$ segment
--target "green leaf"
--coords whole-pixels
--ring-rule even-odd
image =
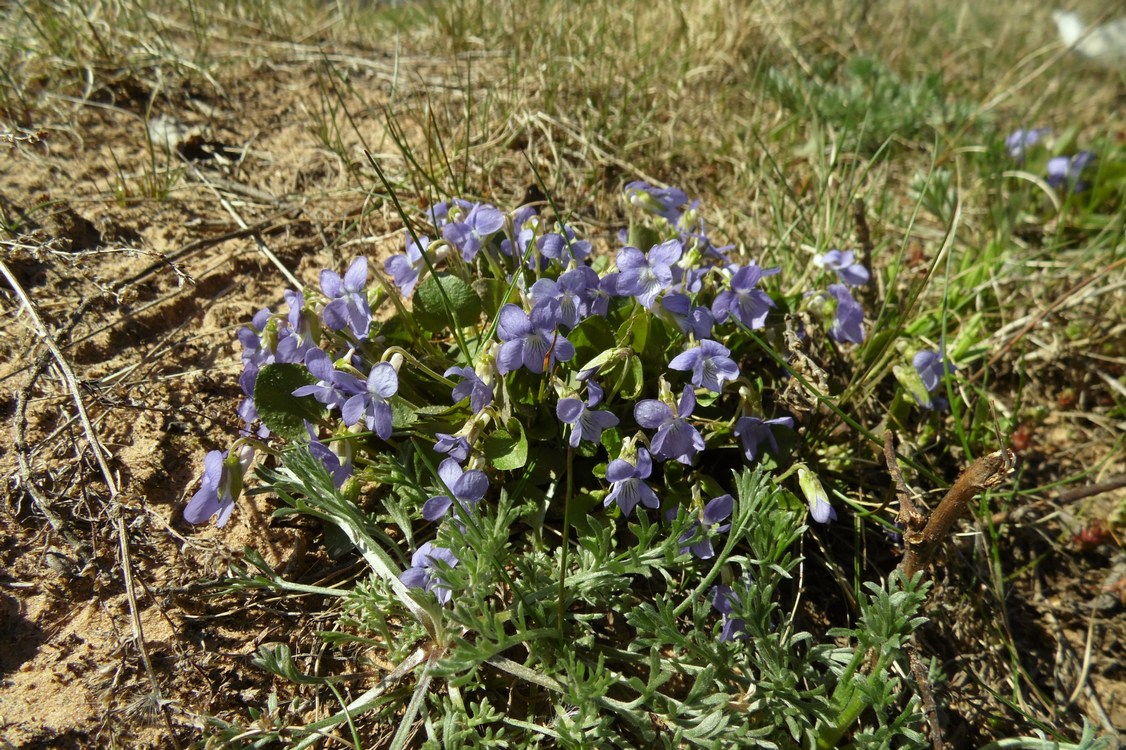
[[[478,322],[482,308],[481,299],[471,286],[460,278],[448,273],[440,273],[424,280],[417,289],[413,311],[417,322],[429,331],[439,331],[450,324],[452,315],[458,327],[467,326]]]
[[[489,318],[495,317],[500,309],[508,300],[509,284],[500,279],[492,278],[481,278],[473,281],[472,288],[479,297]]]
[[[275,363],[264,366],[259,372],[254,389],[254,405],[263,423],[274,433],[288,440],[295,440],[307,434],[304,425],[305,421],[317,423],[326,417],[326,407],[311,396],[295,397],[292,392],[302,386],[315,384],[318,380],[301,365],[286,363]]]
[[[528,443],[523,427],[517,419],[512,419],[506,425],[507,429],[497,430],[490,435],[485,442],[484,452],[493,467],[499,470],[507,471],[521,468],[526,464],[528,456]]]
[[[578,362],[589,361],[602,353],[611,351],[616,345],[614,333],[610,323],[603,315],[589,315],[567,334],[567,338],[574,347],[576,352],[573,361]]]

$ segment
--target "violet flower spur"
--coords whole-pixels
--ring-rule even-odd
[[[557,329],[559,310],[558,302],[549,301],[533,309],[530,317],[517,305],[507,304],[500,310],[497,332],[502,344],[497,358],[498,372],[503,375],[522,366],[536,374],[543,374],[545,367],[553,367],[556,361],[571,361],[575,352],[574,347]]]
[[[393,255],[384,262],[384,270],[390,276],[404,298],[410,298],[419,280],[421,272],[425,266],[425,261],[423,254],[427,252],[431,241],[428,237],[420,236],[418,245],[407,235],[405,253]]]
[[[659,508],[660,502],[653,490],[643,481],[651,475],[652,463],[649,452],[643,447],[638,447],[637,452],[637,461],[636,466],[621,458],[611,461],[606,470],[606,479],[611,482],[611,489],[604,501],[604,506],[608,507],[612,503],[616,502],[624,515],[628,517],[639,502],[646,507],[653,509]]]
[[[699,519],[695,521],[679,538],[681,546],[678,553],[683,554],[690,552],[699,559],[711,559],[715,554],[711,538],[712,534],[726,533],[730,529],[731,523],[721,524],[721,522],[729,518],[734,510],[734,499],[729,493],[714,498],[706,504]],[[701,528],[705,538],[690,544]]]
[[[447,548],[434,546],[431,542],[426,542],[412,555],[411,566],[399,576],[399,580],[409,588],[419,588],[435,594],[439,604],[444,605],[450,601],[452,592],[447,583],[438,574],[441,562],[451,568],[457,566],[460,562],[451,550]]]
[[[763,327],[770,309],[775,307],[773,300],[762,290],[757,288],[760,281],[765,277],[779,273],[781,268],[764,269],[753,262],[737,269],[730,279],[730,290],[720,291],[712,305],[712,311],[717,322],[725,322],[729,316],[733,317],[749,329],[755,330]]]
[[[218,515],[216,526],[221,527],[227,523],[234,508],[235,501],[241,493],[243,477],[254,457],[254,449],[249,446],[243,446],[237,455],[233,456],[227,451],[210,451],[204,458],[205,469],[201,479],[200,489],[196,492],[183,510],[183,518],[190,523],[196,524],[205,523],[213,516]]]
[[[772,452],[777,453],[778,449],[777,441],[770,426],[784,426],[793,429],[794,423],[793,417],[783,417],[767,420],[751,416],[744,416],[737,420],[734,427],[734,434],[741,439],[745,456],[749,462],[754,462],[760,454],[760,444],[764,442],[769,446]]]
[[[702,339],[697,346],[688,349],[675,357],[668,365],[670,369],[692,372],[691,381],[694,386],[706,388],[720,394],[726,381],[733,380],[739,376],[738,366],[730,357],[730,350],[712,339]]]
[[[852,296],[848,287],[843,284],[834,284],[829,286],[828,292],[837,300],[837,309],[829,333],[830,337],[837,341],[841,341],[858,344],[863,342],[865,336],[863,326],[863,309],[860,305]]]
[[[471,262],[490,237],[502,229],[505,222],[505,215],[495,207],[487,204],[478,204],[473,207],[463,221],[456,221],[446,225],[442,230],[444,238],[461,251],[463,259],[467,262]]]
[[[378,363],[372,369],[366,382],[347,373],[339,373],[337,382],[348,391],[354,393],[342,406],[342,417],[348,427],[363,419],[368,430],[372,431],[383,440],[388,440],[392,431],[392,411],[389,399],[398,391],[398,373],[390,363]]]
[[[461,366],[452,366],[442,374],[448,378],[452,375],[459,375],[464,379],[453,388],[452,395],[455,404],[468,397],[470,402],[470,407],[473,412],[478,414],[486,408],[493,402],[494,396],[493,386],[483,380],[472,368]]]
[[[685,465],[691,465],[696,454],[705,448],[705,442],[696,428],[688,422],[688,418],[692,413],[696,405],[696,399],[692,386],[685,386],[678,404],[678,410],[675,416],[667,404],[655,399],[646,399],[637,403],[634,410],[635,419],[640,426],[647,429],[658,429],[649,446],[654,457],[663,460],[674,459]]]
[[[814,264],[820,267],[833,270],[844,283],[850,286],[859,286],[867,284],[870,278],[868,270],[859,263],[855,262],[855,251],[843,251],[832,249],[823,255],[814,258]]]
[[[364,339],[373,319],[365,289],[368,277],[368,265],[366,257],[359,257],[351,264],[342,279],[335,271],[325,270],[321,272],[320,283],[323,294],[331,300],[322,310],[322,318],[326,326],[332,330],[341,330],[348,327],[358,339]]]
[[[646,255],[636,248],[627,246],[621,249],[616,256],[616,264],[620,275],[618,279],[618,294],[622,296],[634,296],[646,308],[651,307],[657,295],[672,284],[674,279],[673,265],[678,262],[684,250],[679,240],[673,239],[653,247]]]
[[[438,474],[445,486],[465,511],[469,512],[485,495],[489,486],[488,478],[482,471],[475,469],[465,471],[455,458],[447,458],[439,465]],[[423,506],[422,513],[424,520],[435,521],[445,516],[454,503],[448,495],[439,495],[430,498]]]
[[[616,426],[619,422],[618,417],[606,410],[593,410],[603,399],[603,390],[594,381],[587,381],[588,400],[585,404],[577,398],[563,398],[558,401],[556,411],[559,421],[572,426],[568,444],[573,448],[577,448],[582,440],[587,440],[596,444],[600,442],[602,433],[606,429]]]

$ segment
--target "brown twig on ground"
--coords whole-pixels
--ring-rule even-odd
[[[898,570],[909,580],[927,564],[948,534],[953,523],[965,510],[968,504],[980,491],[997,486],[1005,479],[1016,461],[1012,450],[1004,449],[980,457],[961,474],[928,519],[922,531],[904,530],[905,553]]]

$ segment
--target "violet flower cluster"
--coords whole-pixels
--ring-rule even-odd
[[[243,439],[238,451],[208,453],[200,489],[185,510],[185,519],[196,524],[218,515],[220,526],[229,519],[255,448],[276,454],[281,436],[270,434],[268,407],[255,399],[258,377],[270,367],[294,366],[306,382],[287,394],[320,408],[320,420],[306,419],[303,441],[342,495],[354,497],[378,454],[411,450],[424,435],[441,461],[412,510],[422,540],[399,580],[447,604],[457,593],[443,576],[471,552],[453,542],[482,516],[510,478],[497,459],[521,461],[497,447],[524,441],[524,451],[567,452],[566,461],[545,458],[541,482],[558,481],[559,467],[583,460],[582,487],[617,519],[664,509],[678,525],[669,537],[685,560],[713,558],[719,541],[730,529],[735,500],[729,493],[696,503],[687,520],[675,510],[685,503],[666,476],[695,476],[712,449],[737,448],[747,463],[759,461],[767,449],[782,462],[776,433],[796,427],[790,415],[752,414],[763,402],[745,397],[757,355],[744,333],[769,327],[780,305],[766,288],[782,270],[736,256],[710,239],[696,204],[680,190],[633,182],[626,187],[627,201],[655,223],[658,241],[624,245],[594,262],[591,244],[565,223],[550,223],[529,206],[507,214],[488,204],[454,200],[435,205],[427,214],[431,235],[409,234],[403,251],[385,260],[381,284],[371,284],[367,259],[353,260],[344,272],[323,271],[318,292],[287,291],[284,315],[261,309],[238,335],[242,345]],[[408,309],[431,273],[458,276],[473,295],[486,288],[496,295],[476,322],[452,316],[463,329],[436,332],[426,345],[449,356],[438,364],[410,339],[417,334],[375,315],[380,303],[397,294],[396,309]],[[837,342],[864,342],[864,311],[851,292],[871,278],[853,251],[830,250],[813,262],[832,277],[826,290],[799,297],[794,304],[827,311],[825,333]],[[713,599],[724,618],[723,639],[736,638],[740,627],[729,615],[734,594],[717,589]],[[815,520],[827,523],[835,514],[826,502],[810,506]],[[409,432],[396,417],[403,411],[411,412]]]

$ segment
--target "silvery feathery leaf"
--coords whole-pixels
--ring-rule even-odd
[[[1089,27],[1075,12],[1056,10],[1053,15],[1062,43],[1084,57],[1105,64],[1119,64],[1126,60],[1126,18],[1117,19],[1097,26]]]

